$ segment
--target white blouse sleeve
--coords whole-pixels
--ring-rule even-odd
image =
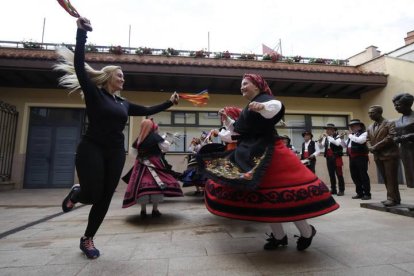
[[[163,140],[165,141],[158,143],[158,145],[160,149],[162,152],[166,152],[168,151],[171,144],[167,140]]]
[[[280,101],[276,100],[269,100],[271,101],[263,102],[261,103],[264,105],[264,109],[260,110],[259,112],[264,118],[268,119],[273,118],[276,114],[280,112],[282,107],[282,103]]]
[[[349,137],[350,140],[359,144],[364,144],[366,142],[367,136],[367,132],[362,133],[358,138],[356,135],[354,135],[350,134]]]
[[[233,141],[231,137],[234,133],[231,131],[224,128],[218,133],[218,135],[222,141],[228,143],[232,143],[236,141]]]

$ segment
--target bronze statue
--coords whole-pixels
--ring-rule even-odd
[[[383,205],[388,207],[400,204],[401,201],[398,184],[398,174],[399,152],[398,145],[393,141],[396,134],[394,122],[386,120],[382,115],[383,111],[382,107],[378,105],[374,105],[369,108],[368,112],[369,118],[375,122],[369,126],[367,130],[367,142],[368,150],[373,153],[377,168],[384,180],[387,192],[387,200],[381,202]]]
[[[395,126],[397,134],[394,139],[395,142],[400,145],[400,157],[402,161],[404,169],[406,183],[409,188],[414,188],[414,112],[411,108],[413,104],[414,98],[413,94],[406,93],[402,93],[394,96],[392,100],[396,111],[402,114],[401,117],[395,120]]]

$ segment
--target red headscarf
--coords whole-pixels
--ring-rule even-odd
[[[245,78],[252,82],[252,83],[260,89],[260,91],[266,93],[270,95],[274,95],[273,94],[266,81],[260,75],[254,74],[244,74],[243,78]]]
[[[158,129],[158,125],[154,122],[152,118],[150,119],[144,119],[141,123],[141,125],[140,132],[136,141],[133,146],[136,148],[141,144],[150,133]]]
[[[241,109],[237,107],[224,107],[224,113],[228,116],[232,118],[233,120],[237,120],[239,118],[241,111]],[[221,121],[224,121],[224,117],[226,117],[222,115],[221,117]]]

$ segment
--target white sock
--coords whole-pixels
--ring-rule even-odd
[[[275,238],[279,240],[283,239],[286,235],[286,233],[284,231],[283,227],[281,223],[272,223],[271,222],[270,227]]]
[[[306,220],[302,220],[298,221],[295,221],[294,223],[296,227],[297,227],[299,231],[301,236],[306,238],[310,238],[312,235],[312,229],[310,225],[308,224]]]

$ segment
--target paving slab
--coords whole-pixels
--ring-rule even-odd
[[[194,187],[184,188],[185,197],[166,199],[159,205],[162,217],[141,219],[139,205],[124,209],[121,205],[125,186],[121,184],[117,189],[106,217],[95,238],[95,243],[102,253],[101,257],[95,260],[88,260],[79,249],[79,239],[85,230],[90,206],[81,206],[68,213],[61,213],[61,201],[67,193],[67,189],[17,190],[0,191],[0,275],[182,275],[359,275],[414,275],[414,219],[410,217],[361,207],[361,203],[376,204],[385,199],[386,193],[384,185],[372,184],[372,200],[364,202],[350,198],[355,194],[353,185],[347,184],[345,196],[335,198],[341,207],[337,211],[307,221],[318,229],[310,248],[303,252],[296,251],[296,235],[300,234],[292,222],[283,224],[289,243],[287,247],[272,251],[264,251],[263,246],[270,230],[268,223],[233,220],[215,216],[208,212],[201,197],[192,196]],[[404,204],[414,204],[414,190],[401,185],[400,190]],[[152,207],[147,206],[149,214]]]

